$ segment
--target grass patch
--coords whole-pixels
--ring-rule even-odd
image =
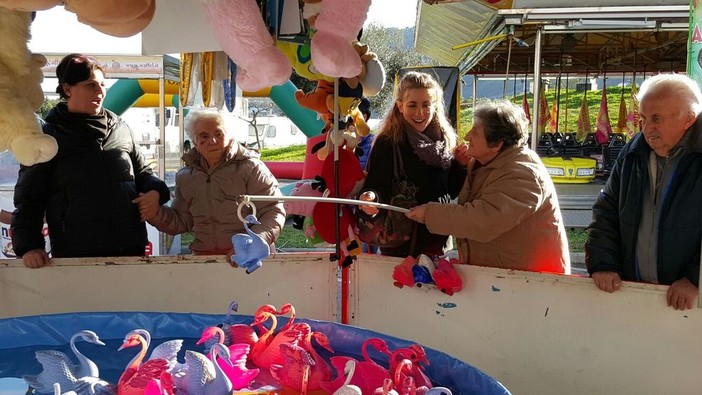
[[[566,230],[569,244],[569,248],[570,252],[584,252],[584,246],[588,236],[586,229],[575,229],[571,228]]]
[[[261,150],[261,159],[265,161],[296,161],[303,162],[305,159],[306,149],[306,145],[290,145],[292,146],[277,148],[265,148]]]

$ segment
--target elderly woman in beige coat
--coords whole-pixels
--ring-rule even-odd
[[[458,204],[431,203],[413,208],[406,216],[412,219],[425,224],[432,233],[457,236],[460,263],[522,270],[570,274],[570,262],[567,239],[554,185],[546,169],[537,154],[524,145],[528,130],[528,120],[520,107],[510,102],[502,100],[482,103],[475,107],[473,126],[465,139],[467,143],[456,147],[455,157],[467,166],[468,174],[458,198]]]
[[[196,255],[226,255],[229,262],[234,253],[231,237],[237,233],[246,233],[243,224],[237,213],[238,205],[234,199],[241,194],[281,196],[276,179],[260,159],[258,153],[242,146],[226,130],[225,123],[220,112],[209,110],[191,110],[186,118],[184,127],[195,148],[182,156],[186,166],[176,174],[175,196],[170,207],[139,207],[143,218],[161,231],[172,235],[193,231],[194,239],[189,248]],[[250,226],[251,230],[261,236],[270,246],[281,233],[285,220],[285,213],[281,202],[256,202],[256,215],[260,224]],[[243,209],[243,216],[249,212]]]

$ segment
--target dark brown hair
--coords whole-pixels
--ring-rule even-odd
[[[104,75],[104,70],[94,58],[89,56],[77,53],[73,53],[65,56],[56,68],[56,75],[58,79],[58,84],[56,91],[63,100],[68,99],[63,88],[63,84],[66,83],[70,85],[74,85],[90,78],[91,73],[95,70],[100,70]]]

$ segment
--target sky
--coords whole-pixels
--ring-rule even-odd
[[[100,33],[92,28],[77,21],[75,14],[65,11],[60,5],[49,10],[38,12],[32,26],[32,38],[29,44],[30,51],[42,53],[62,53],[79,52],[97,54],[141,54],[141,49],[140,35],[127,38],[117,38]],[[375,22],[390,27],[405,27],[414,26],[416,15],[417,0],[372,0],[366,23]]]

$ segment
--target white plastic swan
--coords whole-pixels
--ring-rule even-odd
[[[181,348],[182,348],[183,340],[179,339],[169,340],[162,343],[157,346],[152,350],[148,360],[160,359],[167,360],[169,368],[167,371],[171,374],[173,370],[179,370],[182,366],[177,360],[177,355]],[[145,340],[147,344],[151,344],[151,334],[145,329],[138,328],[140,329],[135,329],[128,333],[125,337],[126,338],[133,334],[141,335]]]
[[[105,345],[99,338],[95,332],[88,330],[82,330],[75,333],[70,340],[70,348],[80,363],[74,365],[70,358],[64,353],[56,350],[41,350],[35,352],[35,357],[41,364],[43,368],[42,372],[36,375],[26,375],[22,377],[28,385],[35,389],[35,393],[43,393],[50,394],[54,393],[54,383],[58,383],[61,388],[71,391],[74,390],[79,379],[86,377],[99,378],[99,369],[97,365],[78,350],[75,345],[75,341],[79,338],[87,342],[100,345]]]
[[[231,393],[233,387],[231,382],[218,364],[211,362],[217,360],[218,355],[231,366],[234,366],[230,359],[230,353],[228,348],[222,344],[217,343],[212,346],[210,353],[210,359],[201,353],[190,350],[186,350],[185,358],[186,364],[185,376],[181,382],[186,388],[179,388],[179,382],[175,381],[179,392],[183,392],[189,395],[227,395]]]

